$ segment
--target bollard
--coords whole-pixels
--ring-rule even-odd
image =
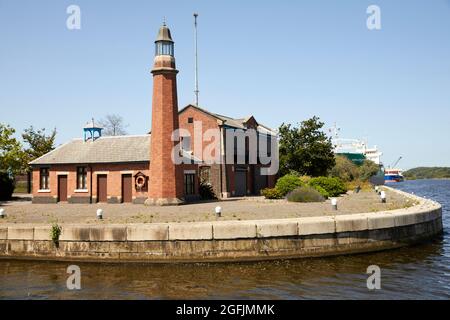
[[[381,191],[380,195],[381,199],[382,204],[383,203],[386,203],[386,195],[385,191]]]
[[[97,219],[102,220],[103,218],[103,211],[102,209],[98,209],[96,215],[97,213]]]
[[[215,213],[217,218],[220,218],[221,216],[221,214],[222,208],[219,206],[215,208]]]
[[[331,199],[332,210],[335,211],[337,211],[337,199],[333,198],[334,199]]]
[[[375,188],[375,192],[378,193],[379,189],[379,187],[377,185]]]
[[[5,210],[4,209],[0,209],[0,218],[5,218],[6,217]]]

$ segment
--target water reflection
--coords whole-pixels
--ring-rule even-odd
[[[337,257],[251,263],[213,264],[108,264],[80,263],[82,275],[82,290],[76,292],[68,291],[65,284],[67,277],[66,270],[68,263],[17,261],[0,260],[0,298],[29,299],[224,299],[371,299],[450,299],[449,235],[446,231],[442,238],[417,246],[376,253]],[[410,182],[397,186],[405,190],[430,197],[444,204],[444,226],[448,229],[448,202],[450,198],[450,181]],[[366,270],[369,265],[379,265],[382,271],[382,291],[369,291],[366,286],[367,275]]]

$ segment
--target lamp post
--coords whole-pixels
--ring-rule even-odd
[[[331,200],[332,209],[333,211],[337,211],[338,210],[337,205],[337,199],[333,198]]]
[[[215,208],[215,213],[217,218],[220,218],[221,216],[222,210],[223,209],[219,206]]]
[[[381,201],[382,203],[386,203],[386,195],[385,191],[381,191],[380,195]]]

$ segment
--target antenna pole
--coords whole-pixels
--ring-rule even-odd
[[[198,77],[198,43],[197,24],[197,20],[198,14],[196,13],[193,14],[194,18],[195,40],[195,92],[194,90],[195,96],[195,101],[197,107],[199,104],[199,96]]]

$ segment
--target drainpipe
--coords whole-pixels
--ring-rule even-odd
[[[223,128],[221,125],[220,130],[221,137],[220,142],[221,162],[219,166],[220,170],[220,196],[222,199],[223,195],[223,173],[223,169],[222,169],[224,157],[223,156]]]
[[[89,193],[90,191],[90,202],[92,205],[93,201],[93,187],[92,183],[93,181],[93,177],[92,166],[89,166],[90,172],[90,188]]]

